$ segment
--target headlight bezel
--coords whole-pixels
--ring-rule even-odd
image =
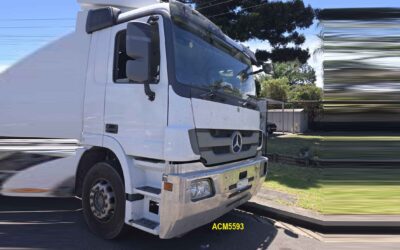
[[[202,200],[212,197],[215,195],[215,190],[213,184],[213,182],[211,178],[201,178],[203,179],[192,180],[190,183],[189,193],[190,199],[192,202],[196,202]],[[205,194],[207,195],[199,196],[193,196],[193,185],[196,184],[195,186],[198,192],[199,190],[199,183],[208,183],[208,187],[209,193]],[[203,191],[206,189],[205,187]]]

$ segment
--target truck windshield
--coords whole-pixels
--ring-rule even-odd
[[[218,38],[210,34],[203,33],[200,35],[195,34],[175,25],[174,30],[175,62],[176,78],[179,83],[212,90],[220,90],[225,93],[234,95],[241,98],[247,98],[247,95],[255,95],[255,82],[253,76],[251,75],[252,67],[250,60],[239,50],[231,47]]]

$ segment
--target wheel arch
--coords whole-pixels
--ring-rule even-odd
[[[111,162],[121,176],[123,180],[125,188],[125,192],[130,193],[132,185],[131,180],[131,171],[133,163],[127,157],[124,151],[120,145],[115,139],[105,136],[104,135],[103,146],[101,147],[99,146],[95,146],[85,151],[82,155],[79,161],[76,172],[75,191],[75,195],[81,197],[82,193],[82,189],[84,177],[93,165],[98,162],[103,161]]]

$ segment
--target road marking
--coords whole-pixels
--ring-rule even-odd
[[[70,210],[44,210],[26,211],[0,211],[0,214],[11,214],[28,213],[56,213],[61,212],[59,213],[72,212],[77,212],[82,211],[82,208],[78,208],[80,209]]]
[[[62,224],[73,224],[76,222],[1,222],[0,220],[0,226],[3,225],[45,225]]]

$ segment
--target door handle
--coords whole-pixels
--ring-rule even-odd
[[[118,134],[118,125],[116,124],[106,124],[106,126],[105,130],[107,133]]]

